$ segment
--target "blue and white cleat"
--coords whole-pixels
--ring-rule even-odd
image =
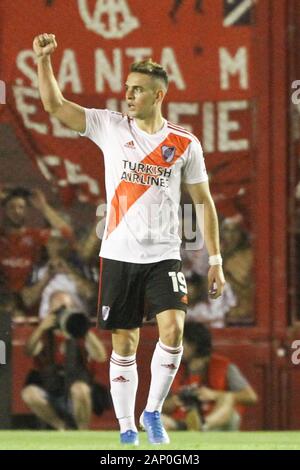
[[[140,423],[141,429],[147,432],[148,441],[152,444],[169,444],[170,440],[168,435],[162,424],[161,419],[160,412],[158,411],[150,412],[144,411],[140,418]]]
[[[139,445],[139,441],[138,434],[137,432],[131,430],[127,430],[126,432],[120,434],[120,440],[121,444],[124,444],[137,446]]]

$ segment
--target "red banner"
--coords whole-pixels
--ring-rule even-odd
[[[53,56],[53,65],[59,85],[65,97],[87,107],[103,107],[124,110],[124,84],[129,66],[135,60],[150,56],[165,66],[170,76],[170,87],[164,110],[167,119],[186,127],[199,137],[203,145],[215,200],[224,215],[247,211],[250,207],[247,201],[252,177],[253,160],[251,154],[253,139],[254,99],[257,95],[253,81],[253,66],[255,26],[252,21],[254,6],[252,1],[238,0],[190,1],[162,0],[148,4],[141,0],[26,0],[1,0],[1,67],[0,78],[6,83],[7,99],[1,118],[14,123],[19,138],[43,175],[60,189],[65,202],[71,201],[73,197],[89,200],[96,200],[103,195],[103,164],[97,148],[88,140],[79,137],[43,111],[37,87],[37,75],[32,43],[34,36],[42,32],[55,33],[59,47]]]

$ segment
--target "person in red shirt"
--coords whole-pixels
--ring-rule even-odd
[[[194,322],[186,323],[184,334],[184,349],[182,365],[174,381],[170,394],[165,403],[163,410],[163,416],[165,427],[170,430],[183,429],[206,431],[212,430],[216,431],[239,430],[241,423],[241,419],[247,405],[254,405],[257,401],[257,395],[247,380],[242,374],[237,366],[228,358],[213,352],[211,333],[203,324]]]
[[[72,229],[52,207],[48,204],[44,195],[41,191],[36,189],[32,191],[22,188],[14,188],[4,195],[2,199],[3,217],[0,229],[0,292],[3,294],[14,294],[18,297],[25,285],[32,270],[33,265],[39,260],[41,247],[46,244],[51,234],[51,229],[59,230],[63,236],[71,239],[73,234]],[[38,210],[49,224],[51,228],[44,229],[28,227],[26,223],[28,207],[30,205]]]
[[[50,310],[46,316],[32,333],[26,345],[26,353],[33,358],[33,366],[26,379],[22,394],[23,400],[35,415],[42,421],[57,430],[68,429],[87,429],[91,418],[92,411],[99,415],[111,407],[111,402],[108,388],[100,383],[96,373],[99,368],[99,364],[105,362],[107,358],[105,347],[99,337],[88,327],[87,332],[84,325],[82,332],[78,331],[78,321],[75,335],[73,322],[73,336],[70,331],[70,321],[58,321],[59,315],[70,312],[85,312],[76,298],[68,293],[57,291],[51,295],[49,306]],[[79,325],[79,331],[83,327]]]

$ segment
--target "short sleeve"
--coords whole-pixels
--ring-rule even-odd
[[[188,152],[185,165],[183,169],[183,176],[182,181],[188,184],[192,184],[204,182],[208,180],[208,177],[205,165],[202,148],[200,143],[193,140],[188,148]]]
[[[109,110],[105,109],[84,108],[86,120],[86,128],[84,133],[79,133],[80,136],[86,137],[90,139],[97,145],[102,148],[105,142],[108,132],[110,121],[110,114]]]
[[[249,383],[240,370],[235,364],[230,364],[228,368],[227,374],[227,378],[228,390],[233,392],[237,392],[242,390],[249,386]]]

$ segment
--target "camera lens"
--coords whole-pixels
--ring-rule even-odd
[[[72,310],[67,309],[64,307],[56,310],[57,320],[57,324],[60,329],[65,333],[74,338],[81,338],[85,336],[90,326],[89,317],[83,312]]]

